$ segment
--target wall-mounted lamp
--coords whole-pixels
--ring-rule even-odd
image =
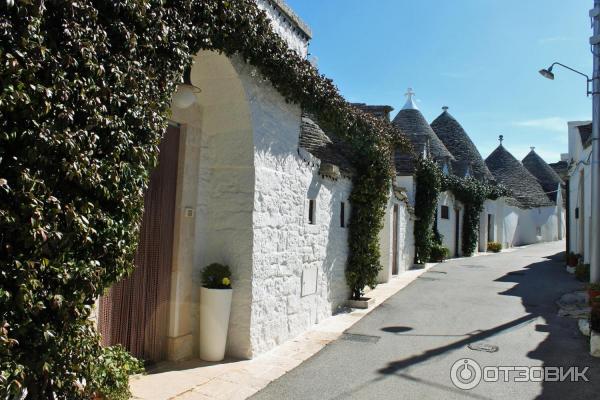
[[[543,76],[548,79],[553,80],[555,76],[552,70],[555,65],[558,65],[569,70],[585,77],[587,81],[587,92],[586,92],[588,96],[593,93],[589,90],[589,86],[592,81],[589,77],[589,76],[583,73],[565,65],[557,62],[553,62],[547,69],[543,69],[539,70],[539,73]]]
[[[182,109],[187,108],[193,105],[196,101],[196,94],[200,93],[200,89],[192,84],[191,79],[191,67],[187,67],[184,72],[183,78],[183,82],[179,84],[175,93],[172,98],[172,102],[175,107]]]

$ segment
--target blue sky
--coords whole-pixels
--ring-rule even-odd
[[[451,114],[458,119],[485,157],[498,145],[498,134],[504,134],[504,146],[521,160],[534,145],[537,152],[549,162],[557,161],[562,153],[567,152],[567,121],[591,118],[591,98],[585,96],[585,78],[555,66],[555,81],[545,79],[536,72],[556,60],[591,75],[592,59],[588,43],[591,33],[588,12],[593,6],[593,0],[322,0],[286,0],[289,4],[314,32],[309,51],[317,58],[319,71],[334,80],[341,92],[349,101],[392,105],[395,109],[393,116],[404,105],[406,88],[413,87],[419,107],[430,123],[441,111],[441,107],[447,105]]]

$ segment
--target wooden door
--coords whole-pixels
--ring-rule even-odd
[[[148,188],[144,197],[144,213],[140,231],[139,243],[135,259],[135,269],[129,277],[113,285],[107,295],[101,298],[100,305],[98,327],[104,345],[121,344],[136,357],[146,360],[158,361],[166,359],[167,348],[166,343],[168,324],[168,303],[170,292],[177,176],[180,129],[170,125],[161,143],[158,166],[152,171]]]

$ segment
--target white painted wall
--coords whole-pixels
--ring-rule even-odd
[[[289,20],[285,14],[280,11],[278,7],[269,0],[256,0],[258,7],[266,12],[267,16],[271,19],[273,30],[287,42],[288,46],[299,54],[301,58],[306,58],[308,53],[308,41],[303,34],[300,33],[297,26],[293,22]]]
[[[591,121],[573,121],[568,123],[569,147],[569,158],[572,163],[569,173],[569,191],[567,194],[570,200],[570,231],[569,238],[571,251],[584,255],[584,263],[589,263],[590,246],[592,246],[590,232],[592,212],[591,205],[591,169],[590,165],[591,155],[591,145],[586,149],[583,148],[577,126],[587,124]],[[576,208],[579,208],[579,218],[576,218]]]
[[[253,234],[250,348],[242,356],[251,357],[297,335],[330,315],[349,295],[344,274],[347,255],[347,228],[340,227],[340,210],[342,201],[346,203],[346,216],[351,212],[348,200],[351,188],[350,179],[334,181],[318,176],[319,161],[315,159],[310,166],[298,153],[298,143],[300,132],[301,110],[297,105],[286,103],[283,97],[266,81],[256,80],[251,66],[235,63],[250,102],[253,137],[255,178],[254,182],[253,215],[251,229]],[[308,222],[308,199],[315,199],[317,207],[316,224],[312,225]]]

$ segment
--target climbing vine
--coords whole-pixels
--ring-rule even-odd
[[[463,178],[450,175],[442,177],[442,191],[448,190],[452,192],[457,200],[463,204],[462,250],[463,256],[471,256],[475,251],[477,247],[479,230],[479,219],[486,199],[494,200],[498,198],[509,194],[504,186],[481,182],[471,177]]]
[[[415,262],[422,263],[429,261],[432,246],[441,241],[439,233],[434,228],[434,222],[437,205],[437,200],[440,192],[451,191],[457,200],[463,204],[462,236],[462,252],[464,256],[471,256],[477,248],[479,228],[479,219],[486,199],[494,200],[510,194],[508,190],[502,185],[481,182],[471,177],[462,178],[452,175],[443,175],[435,162],[421,159],[418,164],[415,176],[416,186],[415,212],[417,219],[414,226],[415,248]]]
[[[432,246],[436,243],[436,236],[433,228],[437,206],[438,197],[441,189],[442,174],[435,162],[429,159],[420,158],[417,163],[417,167],[415,173],[416,186],[415,203],[415,213],[416,219],[414,223],[415,257],[415,263],[427,263],[430,259]]]
[[[170,98],[194,54],[201,50],[213,50],[245,60],[259,71],[287,99],[315,115],[323,129],[346,139],[355,152],[356,170],[351,197],[352,209],[349,237],[349,254],[346,276],[354,298],[361,296],[365,285],[373,286],[380,267],[378,238],[393,172],[390,162],[392,148],[409,146],[401,133],[390,124],[354,109],[341,97],[333,83],[296,54],[272,31],[269,20],[253,0],[115,0],[110,2],[95,0],[19,0],[0,2],[0,395],[4,398],[21,398],[26,391],[28,399],[87,399],[107,392],[106,382],[116,382],[125,391],[110,396],[127,395],[121,364],[110,362],[110,368],[98,368],[102,360],[114,360],[114,350],[103,348],[89,318],[95,299],[111,285],[131,272],[149,173],[156,162],[159,142],[167,126]]]

